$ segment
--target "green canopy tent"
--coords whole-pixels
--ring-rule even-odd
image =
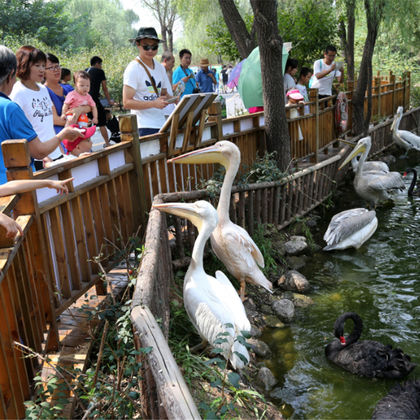
[[[259,47],[256,47],[250,54],[244,62],[242,66],[241,72],[238,83],[238,89],[241,97],[246,108],[259,106],[263,106],[263,97],[262,84],[261,71]],[[283,46],[282,61],[283,73],[284,73],[289,51],[290,51],[292,44],[290,43],[284,43]]]

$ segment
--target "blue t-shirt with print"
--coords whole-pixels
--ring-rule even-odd
[[[176,70],[173,73],[172,80],[172,84],[176,84],[177,83],[183,78],[193,73],[191,69],[187,68],[184,73],[184,69],[180,66],[178,66]],[[194,77],[189,79],[185,85],[185,89],[181,97],[186,94],[192,94],[193,90],[196,86],[196,82]]]
[[[31,124],[18,104],[10,100],[7,96],[0,92],[0,146],[3,141],[11,139],[25,139],[29,142],[36,138],[37,134],[34,130]],[[0,156],[0,184],[3,184],[7,182],[6,169],[4,163],[3,154],[1,151]]]

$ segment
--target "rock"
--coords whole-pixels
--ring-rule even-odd
[[[287,241],[284,245],[286,253],[287,254],[292,256],[299,255],[303,253],[307,250],[308,246],[306,240],[306,238],[302,236],[292,236],[289,241]]]
[[[273,310],[280,319],[285,322],[290,322],[294,317],[295,313],[295,309],[294,305],[292,301],[288,299],[279,299],[281,300],[274,301],[272,305]]]
[[[314,228],[318,226],[318,222],[321,218],[321,217],[317,215],[313,215],[311,218],[306,221],[306,225],[310,228]]]
[[[251,347],[252,351],[258,356],[262,358],[267,359],[271,356],[271,351],[268,345],[264,342],[263,341],[252,338],[247,340],[248,343]]]
[[[270,397],[274,399],[279,399],[280,401],[283,397],[284,396],[283,391],[281,387],[276,387],[269,393]]]
[[[251,324],[251,328],[250,333],[251,337],[257,338],[261,336],[262,334],[261,330],[256,327],[255,325]]]
[[[307,256],[303,255],[301,256],[288,256],[286,259],[287,264],[291,269],[298,270],[304,267],[305,265],[307,260]]]
[[[285,273],[287,274],[281,276],[277,283],[282,289],[287,290],[302,292],[309,291],[310,285],[307,279],[302,274],[295,270],[291,270]]]
[[[272,310],[270,305],[266,304],[261,304],[260,311],[261,313],[266,314],[272,314]]]
[[[295,306],[298,307],[307,307],[315,303],[314,302],[310,297],[301,294],[293,293],[293,298],[292,300]]]
[[[268,315],[264,316],[264,321],[265,321],[267,326],[273,328],[282,328],[286,325],[281,321],[280,321],[278,317],[273,315]]]
[[[256,305],[251,297],[248,297],[243,304],[245,308],[246,309],[251,311],[255,311],[256,309]]]
[[[257,376],[257,380],[259,384],[263,387],[265,391],[269,391],[276,385],[277,381],[271,371],[266,367],[262,367],[259,371]]]

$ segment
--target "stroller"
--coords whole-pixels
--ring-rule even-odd
[[[116,117],[112,115],[112,114],[110,110],[105,110],[106,114],[106,126],[110,131],[111,132],[110,141],[112,141],[116,143],[120,143],[121,141],[119,126],[119,123]]]

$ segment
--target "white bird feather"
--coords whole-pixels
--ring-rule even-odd
[[[336,250],[342,250],[351,247],[358,249],[373,235],[376,230],[378,223],[375,211],[362,208],[356,208],[354,209],[346,210],[334,215],[324,235],[324,239],[327,243],[327,247],[323,247],[325,251]]]
[[[395,115],[391,128],[393,139],[395,143],[403,148],[407,151],[414,149],[420,152],[420,136],[414,134],[406,130],[399,130],[399,126],[403,115],[403,107],[399,106]]]
[[[362,153],[354,180],[354,188],[358,195],[374,205],[375,206],[379,202],[390,198],[390,194],[398,190],[404,190],[405,186],[401,175],[397,172],[390,172],[386,173],[378,172],[364,172],[363,167],[371,147],[371,139],[369,136],[359,140],[355,148],[344,161],[341,165],[339,169],[341,168],[359,154]]]
[[[203,201],[198,201],[194,203],[169,203],[153,206],[158,209],[182,217],[186,217],[198,228],[199,232],[194,245],[191,262],[184,279],[183,295],[185,309],[191,321],[201,337],[215,347],[221,347],[223,356],[231,362],[234,369],[243,369],[244,361],[237,353],[241,354],[249,362],[249,354],[246,348],[237,338],[244,331],[249,332],[251,328],[242,302],[233,286],[224,273],[217,271],[214,278],[204,272],[203,261],[204,246],[218,222],[217,212],[210,203]],[[228,341],[220,344],[214,343],[219,338],[224,338]],[[220,336],[228,331],[229,336]]]
[[[224,264],[228,270],[241,284],[240,298],[244,299],[245,282],[249,282],[263,287],[272,294],[272,284],[265,276],[259,267],[264,268],[264,259],[256,244],[245,230],[231,221],[229,217],[229,210],[232,185],[240,164],[240,150],[234,143],[227,141],[219,141],[212,146],[194,151],[172,159],[167,162],[180,163],[220,163],[225,167],[226,172],[217,208],[219,223],[211,237],[212,248],[216,255]]]

